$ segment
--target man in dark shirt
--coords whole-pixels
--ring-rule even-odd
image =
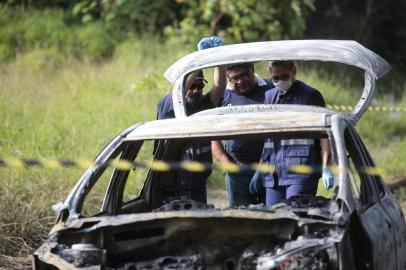
[[[264,186],[266,193],[265,202],[267,206],[275,204],[292,196],[302,194],[315,196],[317,191],[318,181],[321,175],[318,170],[310,174],[302,174],[291,172],[288,168],[293,165],[306,165],[314,168],[322,166],[323,178],[323,183],[327,189],[331,188],[333,184],[333,177],[327,166],[329,155],[329,143],[328,139],[311,139],[307,138],[299,139],[296,138],[292,139],[266,139],[261,158],[261,162],[274,165],[277,170],[273,173],[268,173],[260,175],[256,173],[251,182],[250,189],[252,192]],[[303,82],[295,79],[296,67],[293,61],[275,61],[270,62],[269,69],[272,81],[275,87],[265,93],[265,104],[294,104],[311,105],[325,107],[325,102],[323,97],[319,91],[309,86]]]
[[[207,82],[204,78],[202,69],[191,73],[186,79],[185,88],[186,89],[185,98],[186,111],[188,115],[204,110],[213,108],[218,106],[226,85],[225,72],[224,67],[216,67],[214,70],[214,85],[207,94],[203,94],[203,88]],[[211,173],[211,169],[204,172],[194,172],[180,171],[179,176],[181,187],[181,195],[200,202],[207,203],[207,199],[206,182]],[[182,159],[189,161],[196,161],[208,164],[212,164],[211,142],[207,141],[208,142],[194,143],[187,148]],[[157,119],[164,119],[175,118],[172,97],[172,92],[171,92],[161,99],[157,107]]]
[[[228,87],[225,91],[221,103],[222,106],[244,105],[253,104],[262,104],[264,101],[265,93],[270,87],[267,82],[255,75],[254,70],[254,65],[250,63],[228,65],[226,73],[229,83]],[[263,140],[229,140],[225,142],[225,149],[221,141],[216,141],[212,142],[212,149],[214,157],[222,164],[229,163],[235,163],[239,165],[253,163],[259,161],[263,146]],[[225,179],[230,207],[234,207],[242,205],[247,205],[257,203],[257,197],[249,193],[249,184],[253,174],[250,170],[237,173],[226,173]]]

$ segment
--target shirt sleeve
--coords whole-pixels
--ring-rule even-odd
[[[230,90],[226,89],[225,90],[221,99],[219,103],[219,106],[225,106],[229,104],[230,102]]]
[[[161,99],[159,103],[157,105],[157,111],[156,118],[157,120],[162,119],[162,112],[163,102],[164,104],[163,99]]]
[[[316,91],[312,93],[310,97],[310,104],[308,105],[312,105],[322,107],[326,107],[325,101],[323,97],[319,91]]]
[[[167,119],[176,117],[174,115],[172,103],[171,93],[169,93],[169,94],[162,98],[158,104],[157,107],[157,119]]]

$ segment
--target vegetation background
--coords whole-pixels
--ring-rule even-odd
[[[406,107],[406,101],[402,94],[405,88],[406,32],[406,2],[382,0],[339,1],[293,0],[247,0],[239,1],[217,0],[157,0],[153,1],[143,0],[5,0],[0,5],[0,157],[88,159],[94,157],[110,138],[135,122],[155,119],[156,102],[172,88],[162,75],[168,66],[179,58],[195,50],[196,43],[204,36],[218,35],[223,37],[227,44],[248,41],[310,38],[355,40],[381,55],[393,65],[393,70],[378,83],[374,106],[387,106]],[[36,168],[24,170],[0,167],[0,268],[7,268],[7,257],[29,255],[46,235],[55,218],[50,206],[65,197],[84,170],[78,169],[65,169],[51,170]],[[384,169],[387,181],[405,177],[406,139],[406,112],[389,113],[367,112],[357,127],[379,166]],[[331,65],[320,67],[305,65],[298,76],[323,91],[328,104],[355,105],[363,81],[360,73]],[[210,184],[214,188],[222,187],[222,183],[212,178]],[[405,200],[405,189],[398,192],[400,200]]]

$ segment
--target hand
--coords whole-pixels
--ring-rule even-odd
[[[223,46],[224,44],[224,42],[222,38],[216,36],[212,36],[210,39],[212,44],[212,48],[213,47]]]
[[[322,172],[322,178],[324,187],[328,190],[333,187],[334,183],[334,176],[331,172],[327,167],[323,167]]]
[[[202,38],[199,42],[197,46],[198,50],[208,49],[209,48],[216,47],[224,45],[224,41],[220,38],[216,36],[213,36],[209,38],[207,37]]]
[[[249,186],[250,193],[253,194],[258,194],[262,193],[263,189],[262,184],[262,173],[258,170],[257,170],[251,179]]]

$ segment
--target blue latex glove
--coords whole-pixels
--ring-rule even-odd
[[[202,38],[199,42],[197,46],[198,50],[202,50],[204,49],[211,48],[212,46],[212,40],[210,38],[206,37]]]
[[[322,172],[322,178],[324,187],[328,190],[333,187],[334,183],[334,176],[331,172],[327,167],[323,167]]]
[[[209,48],[216,47],[224,45],[224,41],[220,38],[216,36],[213,36],[209,38],[207,37],[202,38],[199,42],[197,46],[198,50],[208,49]]]
[[[262,173],[258,170],[257,170],[251,179],[249,186],[250,193],[253,194],[260,194],[263,192],[262,181]]]
[[[213,47],[223,46],[224,44],[223,38],[222,40],[221,38],[216,36],[212,36],[210,39],[212,44],[212,48]]]

